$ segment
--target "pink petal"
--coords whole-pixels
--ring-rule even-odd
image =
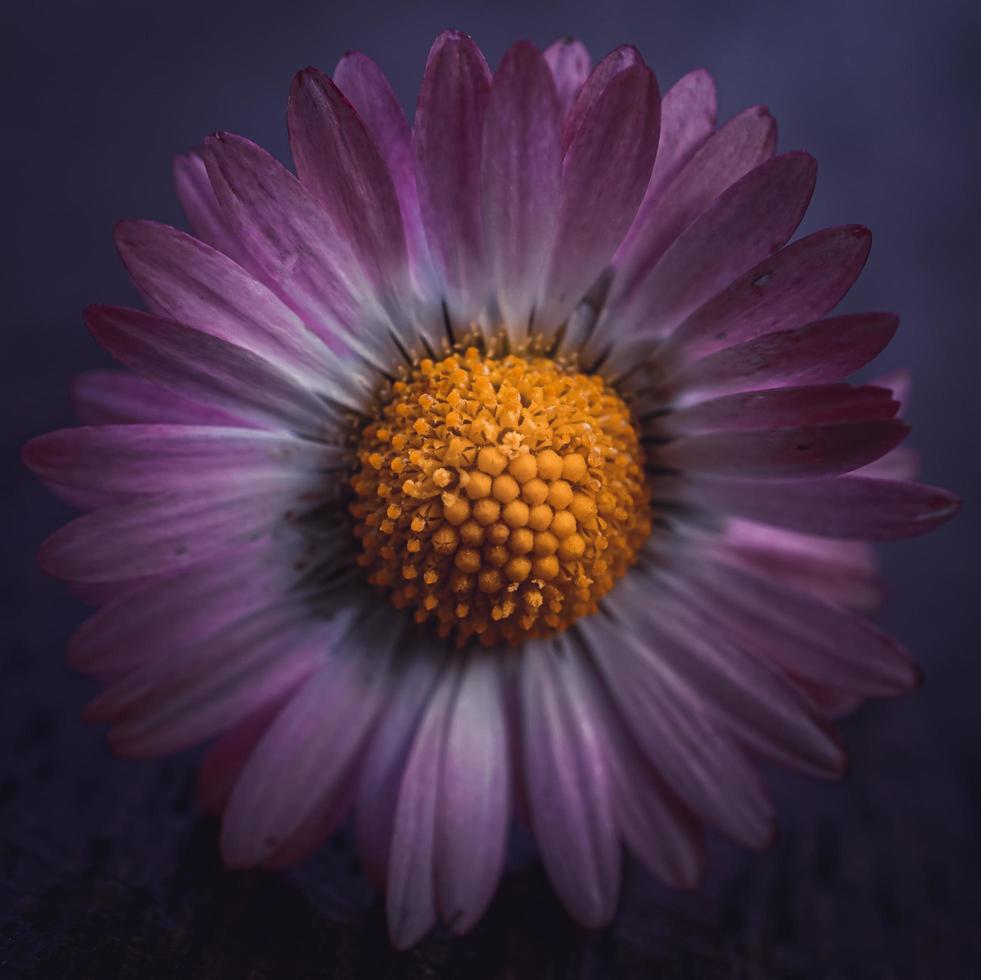
[[[185,568],[227,549],[268,536],[276,525],[318,503],[305,498],[305,488],[280,482],[256,488],[242,487],[216,488],[204,496],[163,494],[107,506],[73,521],[46,539],[38,556],[42,568],[54,577],[94,583],[162,574]]]
[[[498,300],[510,337],[515,341],[526,335],[552,241],[559,202],[561,173],[560,112],[552,77],[541,53],[524,41],[511,47],[494,76],[484,125],[481,178],[483,219],[488,259],[493,276]]]
[[[617,274],[611,289],[610,302],[616,310],[627,301],[650,274],[670,246],[689,225],[709,208],[724,191],[772,156],[776,140],[776,124],[765,108],[755,107],[746,110],[706,139],[671,183],[671,193],[662,197],[655,196],[645,200],[617,257]]]
[[[359,261],[352,242],[339,233],[318,202],[296,177],[256,144],[234,134],[218,134],[205,142],[205,158],[215,191],[236,232],[269,283],[319,337],[335,347],[339,339],[359,353],[368,363],[377,363],[380,354],[399,352],[391,343],[389,317]]]
[[[671,377],[665,384],[674,391],[691,390],[710,391],[716,394],[774,387],[823,384],[841,381],[873,359],[892,339],[898,324],[897,318],[891,314],[870,313],[845,315],[815,322],[801,328],[771,333],[708,355]]]
[[[384,888],[389,874],[389,856],[399,789],[411,746],[425,706],[439,676],[440,662],[418,644],[406,651],[406,663],[401,673],[393,679],[394,691],[367,749],[360,772],[355,808],[355,830],[362,863],[368,876],[378,888]]]
[[[563,38],[550,45],[544,52],[545,60],[553,76],[562,116],[566,116],[590,73],[591,65],[591,58],[587,49],[580,41],[570,38]]]
[[[680,499],[730,515],[824,537],[873,540],[889,540],[928,533],[952,518],[959,508],[959,499],[945,490],[925,485],[852,476],[819,480],[768,484],[755,481],[718,479],[707,476],[678,483],[670,479],[657,482],[653,489],[654,499]]]
[[[435,869],[436,863],[436,830],[439,800],[438,791],[445,733],[458,683],[458,671],[450,666],[437,683],[415,735],[400,783],[389,860],[386,905],[389,935],[397,949],[407,949],[423,937],[435,923],[438,916]]]
[[[657,421],[657,431],[670,435],[684,435],[707,432],[727,432],[750,429],[779,428],[794,425],[826,425],[837,422],[883,420],[893,418],[899,406],[886,389],[881,387],[832,384],[742,392],[705,401],[668,414]]]
[[[300,319],[267,288],[224,255],[174,228],[148,221],[124,221],[116,227],[116,243],[131,278],[153,312],[166,319],[177,321],[253,352],[314,389],[339,389],[346,381],[335,355],[309,331]]]
[[[845,758],[839,739],[824,719],[770,662],[751,656],[732,642],[731,634],[686,608],[682,592],[672,585],[672,575],[653,574],[641,585],[641,576],[634,576],[622,587],[631,590],[637,608],[646,608],[650,614],[643,616],[641,629],[648,662],[656,659],[659,670],[667,670],[687,692],[687,698],[747,744],[779,762],[817,777],[837,777],[843,773]]]
[[[636,289],[626,302],[611,309],[609,315],[620,331],[642,330],[649,335],[666,335],[693,310],[786,243],[804,215],[814,187],[816,164],[806,153],[790,153],[763,163],[721,194],[714,204],[686,228],[663,254],[649,275],[639,280]]]
[[[445,284],[449,313],[455,324],[463,328],[484,309],[489,288],[485,258],[480,195],[481,146],[484,117],[492,77],[482,54],[470,37],[450,30],[439,35],[430,50],[416,111],[414,135],[420,203],[433,258]]]
[[[348,52],[339,61],[333,75],[334,82],[351,104],[372,137],[388,168],[398,199],[410,257],[417,276],[420,280],[428,282],[431,262],[419,205],[411,129],[400,104],[387,79],[375,62],[359,52]]]
[[[858,468],[880,457],[895,447],[910,431],[906,424],[894,419],[758,430],[732,431],[685,436],[657,449],[658,464],[685,471],[759,479],[796,479],[838,475]]]
[[[468,931],[482,915],[494,894],[502,871],[510,819],[511,776],[508,720],[505,713],[498,653],[478,653],[463,667],[459,686],[442,737],[441,766],[437,791],[435,874],[438,907],[441,919],[459,934]]]
[[[95,306],[85,310],[86,323],[98,342],[131,370],[185,397],[213,405],[264,425],[280,428],[285,425],[305,433],[318,436],[324,433],[331,414],[327,405],[313,393],[268,362],[247,350],[191,328],[140,312],[119,307]]]
[[[332,815],[335,825],[343,816],[343,804],[348,803],[349,781],[389,691],[389,668],[393,644],[401,630],[396,616],[370,617],[361,609],[351,634],[345,635],[342,626],[330,623],[332,650],[319,670],[282,710],[254,750],[233,791],[223,821],[221,843],[223,858],[230,867],[251,867],[271,857],[316,813],[321,821]]]
[[[696,70],[684,76],[666,93],[661,102],[661,122],[658,149],[651,177],[642,203],[631,227],[614,258],[614,265],[620,265],[623,257],[630,253],[637,238],[654,218],[652,212],[660,206],[663,195],[674,179],[715,130],[716,116],[716,95],[714,81],[705,70]]]
[[[726,546],[735,563],[757,574],[762,574],[777,582],[826,602],[866,613],[874,612],[880,607],[884,593],[873,548],[863,542],[818,538],[739,519],[728,519],[725,529]]]
[[[389,290],[395,303],[402,300],[406,287],[407,254],[399,204],[386,162],[354,108],[331,80],[318,70],[310,68],[297,73],[292,84],[288,109],[289,138],[298,176],[328,214],[336,235],[350,243],[369,280],[378,287]]]
[[[573,142],[577,138],[586,119],[594,112],[596,104],[603,96],[610,84],[619,74],[635,66],[644,66],[643,58],[634,46],[624,45],[617,48],[604,57],[589,74],[580,89],[566,116],[563,128],[563,156],[567,153]]]
[[[194,644],[218,632],[225,625],[243,617],[271,595],[285,595],[295,584],[304,566],[305,542],[298,536],[280,541],[249,544],[235,551],[203,562],[170,579],[152,580],[135,591],[114,598],[84,622],[71,639],[68,654],[69,664],[76,669],[111,676],[169,654],[172,649]]]
[[[687,566],[682,577],[690,583],[682,586],[694,614],[709,627],[722,630],[745,650],[808,682],[828,685],[864,696],[892,696],[912,689],[918,682],[918,670],[906,650],[860,615],[803,594],[787,585],[731,565],[729,559],[721,561],[705,556]]]
[[[235,234],[220,206],[211,183],[203,156],[199,150],[195,149],[174,158],[173,173],[178,198],[196,237],[246,268],[250,266],[250,258]]]
[[[899,481],[911,481],[916,480],[920,472],[920,455],[911,447],[899,446],[882,457],[855,471],[856,475],[860,475],[880,479]]]
[[[561,200],[555,242],[542,295],[541,308],[536,315],[536,329],[551,330],[564,321],[601,274],[628,229],[648,183],[656,152],[659,128],[659,94],[653,74],[640,62],[613,75],[601,91],[593,92],[593,80],[604,66],[601,62],[580,95],[567,122],[567,131],[578,114],[563,163]]]
[[[622,625],[634,619],[636,604],[630,603],[614,621],[598,616],[584,618],[577,624],[595,652],[595,658],[626,723],[647,758],[696,815],[742,845],[757,848],[767,845],[773,833],[773,813],[757,771],[728,737],[723,736],[705,720],[703,708],[691,701],[656,656],[649,656],[640,645],[640,637]],[[611,594],[611,602],[624,601],[619,588]]]
[[[205,489],[232,484],[274,482],[305,472],[312,483],[320,472],[350,466],[348,451],[282,434],[237,428],[135,424],[131,425],[71,428],[49,433],[30,441],[23,449],[24,462],[42,478],[65,484],[110,493],[145,494]]]
[[[167,659],[156,658],[115,682],[86,708],[86,720],[112,723],[108,741],[115,751],[128,757],[141,758],[169,754],[189,747],[214,736],[293,687],[310,674],[323,655],[322,627],[305,604],[278,601],[263,607],[192,646],[171,650]]]
[[[291,688],[284,694],[268,702],[224,732],[208,749],[202,761],[197,780],[197,795],[199,803],[206,812],[213,815],[220,815],[227,803],[235,784],[253,749],[283,706],[294,694]]]
[[[692,313],[668,338],[660,355],[662,362],[683,365],[727,347],[753,340],[765,334],[797,328],[822,316],[832,309],[851,287],[864,265],[869,252],[871,237],[867,229],[853,225],[819,231],[787,246],[766,259]]]
[[[101,425],[126,423],[175,424],[179,425],[250,426],[247,422],[228,412],[186,399],[144,378],[123,371],[105,370],[91,370],[78,376],[72,384],[73,407],[80,421],[87,425]]]
[[[595,929],[611,920],[618,896],[621,857],[617,835],[609,773],[601,737],[586,705],[570,695],[555,645],[527,645],[522,652],[519,681],[525,786],[534,834],[552,884],[570,913],[583,925]]]

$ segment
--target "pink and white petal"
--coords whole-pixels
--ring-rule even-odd
[[[339,341],[354,350],[369,364],[384,364],[400,356],[389,332],[404,325],[392,320],[362,268],[352,243],[338,233],[326,213],[301,182],[265,151],[247,139],[231,134],[218,134],[205,142],[205,158],[216,193],[237,234],[278,295],[301,316],[309,328],[329,345],[336,347]]]
[[[847,475],[828,479],[774,483],[709,477],[689,478],[666,477],[655,480],[652,490],[654,500],[682,501],[725,514],[817,536],[877,541],[916,536],[932,531],[952,518],[959,508],[959,498],[947,491],[927,485]]]
[[[630,302],[637,289],[649,276],[673,242],[731,186],[772,156],[776,141],[776,123],[765,108],[757,106],[746,110],[706,139],[671,183],[671,194],[645,200],[630,229],[629,236],[617,254],[617,271],[610,293],[611,314]]]
[[[630,253],[639,235],[654,219],[651,212],[660,205],[663,194],[674,179],[715,130],[717,105],[714,81],[707,71],[700,69],[683,76],[661,99],[661,122],[658,149],[650,181],[638,212],[613,261],[613,265],[619,265],[622,258]]]
[[[917,479],[921,469],[919,452],[909,447],[899,446],[884,456],[855,471],[855,474],[872,478],[899,481],[912,481]]]
[[[355,832],[362,864],[368,876],[378,888],[384,888],[388,877],[390,852],[399,790],[415,733],[431,693],[439,680],[442,663],[427,649],[416,643],[416,648],[406,651],[406,664],[393,679],[393,691],[390,700],[367,749],[361,768],[355,804]]]
[[[561,199],[554,243],[535,321],[535,329],[549,333],[563,323],[604,270],[631,223],[649,181],[657,147],[659,127],[659,93],[654,75],[642,64],[636,64],[615,74],[582,114],[563,160]],[[585,86],[570,115],[570,121],[581,104],[590,100],[591,81]]]
[[[352,612],[354,622],[346,632],[344,624],[333,622],[324,625],[326,635],[322,652],[328,652],[317,671],[282,710],[254,750],[234,788],[225,813],[221,835],[222,856],[229,867],[251,867],[271,858],[318,811],[321,817],[330,812],[336,822],[343,818],[343,806],[349,803],[350,782],[379,713],[390,692],[389,670],[393,648],[402,629],[396,616],[370,616],[364,608]]]
[[[544,57],[553,77],[561,111],[563,118],[567,115],[590,73],[591,67],[591,58],[587,49],[581,41],[571,38],[564,38],[556,41],[545,50]]]
[[[293,696],[294,688],[289,690],[264,704],[221,734],[209,747],[204,756],[198,772],[196,795],[201,806],[209,814],[217,816],[224,810],[238,777],[256,745],[284,705]]]
[[[746,651],[772,663],[791,676],[864,696],[893,696],[916,687],[919,675],[915,663],[901,646],[859,614],[802,593],[792,587],[733,564],[722,551],[720,561],[709,553],[686,565],[678,584],[694,614],[708,625],[722,630]]]
[[[620,882],[621,854],[613,805],[613,789],[597,721],[586,706],[571,695],[557,644],[528,644],[523,651],[519,678],[524,780],[534,834],[551,882],[570,913],[583,925],[594,929],[608,923],[614,914]]]
[[[647,276],[641,277],[629,298],[610,307],[609,317],[624,333],[641,330],[647,335],[666,336],[691,312],[785,244],[800,223],[812,195],[816,174],[816,163],[807,153],[789,153],[761,164],[721,194],[711,206],[676,238]]]
[[[225,625],[243,617],[270,596],[284,595],[295,585],[310,558],[303,538],[298,535],[275,540],[251,543],[198,564],[171,578],[150,580],[135,591],[114,598],[86,620],[69,641],[68,663],[78,670],[114,676],[159,657],[166,657],[173,648],[195,644],[218,632]]]
[[[24,463],[43,479],[109,494],[151,494],[164,492],[197,491],[234,484],[259,484],[265,481],[278,481],[288,474],[306,474],[312,484],[325,472],[347,470],[351,462],[348,450],[283,434],[238,428],[134,424],[63,429],[35,438],[23,448]]]
[[[814,537],[796,532],[738,519],[728,519],[725,529],[725,544],[735,563],[754,573],[764,575],[777,582],[831,604],[853,609],[867,614],[878,610],[884,597],[884,589],[873,548],[863,542]]]
[[[298,482],[282,481],[257,487],[216,488],[206,495],[162,494],[104,507],[74,520],[50,536],[43,544],[38,558],[42,568],[56,578],[94,583],[164,574],[186,568],[236,546],[268,537],[304,511],[317,505],[316,494],[312,501],[307,479]]]
[[[694,391],[715,394],[780,387],[835,383],[847,378],[877,356],[892,338],[898,325],[898,319],[892,314],[870,313],[845,315],[818,321],[797,329],[774,332],[708,355],[669,377],[664,383],[667,390],[681,393],[684,404],[694,402]]]
[[[863,226],[851,225],[819,231],[789,245],[767,258],[689,315],[667,339],[659,352],[661,363],[681,367],[724,348],[747,342],[769,333],[798,328],[828,313],[854,284],[867,259],[872,237]]]
[[[420,204],[432,256],[444,284],[449,315],[455,325],[462,328],[480,317],[489,295],[488,271],[485,257],[480,189],[482,134],[492,75],[480,50],[469,37],[455,31],[445,31],[436,39],[429,53],[415,116],[414,137]]]
[[[309,68],[295,75],[291,89],[288,110],[288,124],[291,149],[298,177],[320,204],[330,219],[336,235],[350,243],[368,279],[377,289],[385,291],[393,303],[404,303],[407,290],[407,253],[400,209],[393,181],[386,162],[357,112],[331,79],[316,69]]]
[[[754,430],[732,431],[683,436],[657,448],[657,464],[687,472],[766,480],[808,479],[837,475],[857,469],[889,452],[909,433],[909,427],[898,419],[889,419]]]
[[[552,243],[559,201],[562,166],[560,136],[560,111],[551,74],[543,56],[528,42],[519,42],[507,52],[493,79],[484,123],[481,168],[481,199],[487,256],[504,325],[512,341],[525,338]]]
[[[224,254],[173,228],[150,221],[123,221],[116,228],[116,245],[131,277],[152,312],[214,336],[259,355],[313,390],[328,390],[335,398],[344,391],[349,374],[340,367],[337,356],[309,331],[301,319],[272,292]],[[356,404],[356,392],[347,394],[348,401]]]
[[[676,683],[687,689],[687,698],[702,705],[707,714],[749,746],[783,764],[820,778],[837,777],[844,771],[845,757],[840,740],[826,721],[771,662],[751,656],[732,641],[731,634],[686,607],[685,594],[674,585],[673,576],[668,572],[633,576],[623,587],[631,591],[637,609],[646,608],[640,628],[648,659],[657,658],[659,668],[670,671]]]
[[[765,847],[773,835],[773,814],[758,772],[734,743],[706,720],[703,705],[694,702],[655,655],[649,655],[631,629],[644,606],[626,602],[621,588],[612,592],[606,604],[614,611],[613,619],[603,615],[584,618],[577,624],[595,652],[595,659],[625,722],[647,758],[694,814],[747,848]]]
[[[563,128],[563,155],[567,154],[572,143],[579,133],[585,120],[594,112],[596,105],[616,76],[630,68],[637,66],[644,66],[644,61],[636,47],[629,45],[623,45],[613,50],[600,61],[587,76],[569,110],[566,115]]]
[[[278,598],[195,645],[172,651],[170,658],[150,661],[113,683],[86,708],[85,719],[96,723],[110,722],[109,743],[118,754],[133,758],[155,757],[179,751],[207,740],[293,688],[314,671],[324,655],[324,630],[305,602]]]
[[[571,698],[575,701],[589,704],[589,714],[596,720],[595,735],[604,742],[603,754],[609,769],[613,791],[615,816],[625,844],[653,874],[672,887],[692,888],[700,877],[703,861],[701,827],[640,752],[613,707],[600,679],[585,658],[572,653],[567,646],[568,667],[566,674]]]
[[[451,663],[443,673],[436,685],[414,737],[399,786],[389,858],[386,903],[389,936],[396,949],[406,949],[420,940],[436,922],[439,912],[435,871],[437,856],[436,832],[439,810],[439,787],[447,727],[459,681],[459,669]]]
[[[668,414],[655,421],[656,433],[674,436],[758,429],[773,429],[796,425],[827,425],[840,422],[886,420],[895,417],[899,404],[886,388],[868,385],[830,384],[740,392],[701,402]]]
[[[215,194],[201,150],[194,149],[174,158],[173,173],[177,194],[183,210],[196,237],[246,268],[250,267],[250,258],[230,226],[227,217],[223,212]]]
[[[411,262],[418,281],[431,289],[431,259],[421,215],[417,187],[416,168],[411,129],[400,104],[386,77],[374,61],[359,52],[349,52],[341,58],[333,74],[334,82],[354,108],[373,139],[387,166],[397,194]]]
[[[460,680],[443,736],[436,819],[435,872],[437,901],[440,917],[455,933],[468,931],[485,912],[500,879],[504,862],[511,809],[510,739],[502,686],[502,671],[496,650],[474,654],[462,668]]]
[[[260,426],[276,428],[288,427],[318,438],[343,426],[343,417],[326,402],[269,362],[250,351],[186,326],[122,307],[92,306],[85,311],[86,324],[98,342],[130,370],[186,398],[212,405],[245,418]]]
[[[82,373],[74,379],[71,390],[74,413],[84,425],[124,424],[128,423],[210,425],[252,428],[252,424],[231,413],[187,399],[151,381],[125,371],[96,369]]]

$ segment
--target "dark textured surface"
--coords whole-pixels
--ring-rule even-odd
[[[981,977],[981,710],[978,626],[980,447],[975,403],[981,338],[977,324],[981,155],[977,120],[981,10],[976,3],[723,3],[691,2],[339,4],[63,2],[3,13],[4,211],[3,505],[7,519],[0,579],[5,637],[0,679],[0,976],[72,978],[406,977],[951,978]],[[444,25],[471,30],[495,64],[510,39],[578,33],[597,54],[626,39],[643,48],[665,88],[690,67],[708,66],[720,86],[722,118],[753,102],[768,102],[781,123],[781,148],[809,148],[821,163],[817,195],[805,228],[861,220],[876,232],[872,260],[847,307],[896,309],[904,322],[881,367],[914,366],[913,442],[923,453],[925,478],[963,493],[969,504],[955,524],[929,539],[890,546],[884,555],[892,596],[882,621],[907,642],[927,668],[928,686],[911,700],[868,706],[844,725],[853,765],[844,783],[823,785],[773,773],[782,836],[768,853],[753,856],[714,842],[705,884],[692,895],[673,895],[631,868],[617,924],[601,934],[584,934],[566,920],[536,865],[518,860],[485,922],[465,941],[436,937],[401,957],[388,950],[379,901],[357,874],[349,844],[340,838],[305,868],[284,876],[225,873],[216,859],[216,829],[193,806],[193,756],[141,765],[115,760],[77,716],[94,687],[62,666],[63,644],[85,610],[33,568],[36,543],[68,516],[18,466],[15,453],[26,437],[69,422],[66,387],[74,372],[104,362],[81,326],[78,313],[88,301],[129,301],[133,297],[113,254],[110,225],[124,215],[180,221],[169,183],[170,156],[217,127],[240,131],[285,156],[284,98],[292,71],[311,62],[329,69],[346,48],[358,47],[379,59],[410,106],[429,42]]]

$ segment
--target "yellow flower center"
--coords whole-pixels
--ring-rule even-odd
[[[626,404],[600,377],[580,374],[549,358],[508,355],[497,359],[471,348],[438,361],[424,360],[406,379],[393,382],[379,419],[366,426],[361,437],[351,510],[363,551],[359,558],[371,583],[387,590],[396,608],[412,608],[417,622],[433,620],[440,636],[454,635],[461,646],[474,636],[487,645],[555,633],[591,611],[631,565],[651,526],[641,449]]]

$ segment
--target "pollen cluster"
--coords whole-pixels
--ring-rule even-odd
[[[596,608],[599,600],[627,570],[651,528],[641,449],[625,402],[599,377],[577,373],[552,359],[510,355],[495,359],[471,348],[438,361],[423,360],[406,379],[393,382],[378,417],[361,434],[351,510],[363,551],[358,558],[371,583],[386,590],[395,606],[413,610],[417,622],[433,621],[440,636],[453,636],[461,646],[473,637],[488,645],[555,633]]]

